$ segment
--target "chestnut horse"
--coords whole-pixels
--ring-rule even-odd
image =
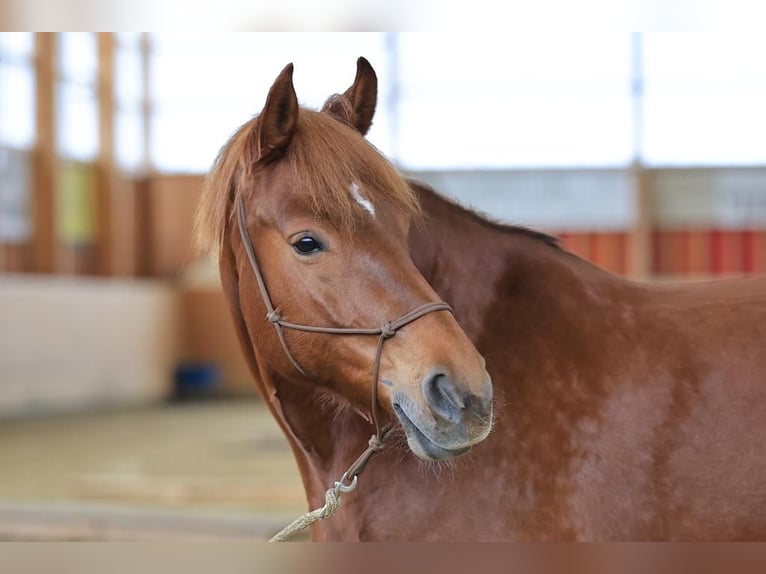
[[[343,94],[330,98],[321,113],[296,108],[289,67],[275,82],[261,116],[245,125],[221,152],[200,207],[198,225],[220,257],[221,277],[243,347],[259,389],[292,446],[312,509],[322,505],[325,491],[366,447],[376,406],[367,396],[373,390],[382,421],[395,433],[368,466],[339,513],[311,527],[314,540],[704,540],[766,539],[766,444],[758,438],[766,428],[766,279],[756,278],[679,286],[642,284],[616,277],[560,249],[553,238],[532,231],[494,223],[445,199],[426,186],[410,182],[424,215],[412,223],[414,207],[388,164],[362,143],[376,107],[376,76],[367,62],[360,58],[355,83]],[[369,379],[375,344],[367,338],[284,330],[285,347],[265,316],[268,311],[235,221],[239,196],[247,203],[247,228],[270,294],[290,321],[343,327],[380,324],[439,297],[451,305],[462,332],[442,307],[404,327],[384,345],[378,386]],[[487,438],[490,389],[482,362],[465,334],[484,357],[493,382],[494,426]],[[332,192],[312,170],[339,170]],[[313,239],[310,255],[302,254],[304,237]]]

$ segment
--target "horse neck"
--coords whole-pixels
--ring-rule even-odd
[[[610,310],[615,302],[623,302],[629,286],[626,282],[550,244],[543,235],[531,231],[495,224],[441,197],[428,187],[413,182],[424,212],[424,220],[414,225],[410,233],[410,252],[418,268],[439,295],[455,309],[456,318],[490,365],[509,361],[509,346],[526,344],[532,339],[548,339],[540,342],[541,346],[557,339],[574,338],[603,331],[603,323],[612,314]]]
[[[267,371],[264,376],[274,391],[273,397],[280,402],[280,411],[277,415],[290,442],[299,465],[310,504],[315,508],[324,503],[325,490],[334,484],[367,446],[367,442],[374,431],[371,424],[351,406],[344,403],[342,398],[334,398],[309,385],[298,377],[289,379]]]

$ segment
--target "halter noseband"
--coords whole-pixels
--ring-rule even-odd
[[[376,328],[347,328],[325,327],[297,324],[285,320],[278,308],[274,307],[261,272],[247,229],[245,208],[243,197],[238,195],[237,212],[239,232],[260,291],[261,297],[267,310],[266,318],[275,327],[278,338],[291,364],[301,375],[308,376],[291,353],[284,336],[284,329],[291,329],[308,332],[341,335],[374,335],[379,337],[373,366],[371,400],[371,417],[376,431],[370,439],[368,447],[343,475],[336,487],[341,491],[350,491],[355,487],[357,478],[373,455],[382,449],[391,427],[382,428],[379,421],[377,392],[381,357],[385,340],[394,336],[401,328],[430,313],[437,311],[453,311],[449,305],[441,301],[425,304],[410,311],[393,321]],[[352,481],[347,486],[346,481]]]

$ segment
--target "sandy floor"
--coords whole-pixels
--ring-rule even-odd
[[[292,455],[281,433],[264,406],[254,400],[177,404],[153,409],[42,420],[0,423],[0,539],[125,539],[250,537],[261,538],[307,509],[301,484]]]

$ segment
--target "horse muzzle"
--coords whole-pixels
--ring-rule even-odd
[[[419,395],[413,398],[404,392],[395,393],[392,399],[393,409],[405,432],[410,449],[419,457],[429,460],[445,460],[457,457],[469,451],[472,446],[484,440],[490,434],[492,423],[492,383],[487,374],[478,393],[472,392],[467,386],[457,384],[448,374],[441,372],[432,372],[423,380]]]

